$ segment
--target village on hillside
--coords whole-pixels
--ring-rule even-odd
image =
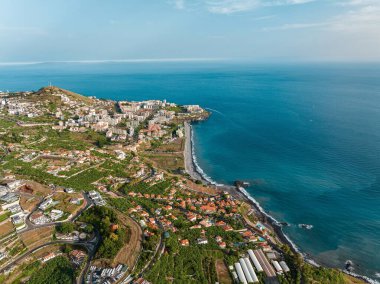
[[[340,281],[346,277],[339,271],[311,266],[281,240],[263,214],[239,194],[237,189],[218,187],[195,178],[186,170],[184,153],[186,144],[191,138],[185,129],[187,123],[197,123],[207,119],[210,113],[198,105],[179,105],[162,100],[128,101],[115,101],[82,96],[50,85],[37,91],[0,93],[0,283],[56,283],[57,279],[66,279],[70,283],[264,283],[322,283],[325,276]]]

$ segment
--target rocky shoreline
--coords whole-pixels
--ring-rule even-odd
[[[265,225],[273,230],[278,238],[282,243],[286,244],[296,253],[300,253],[298,249],[290,240],[284,233],[281,226],[278,221],[264,211],[260,206],[244,189],[236,186],[228,185],[220,185],[210,180],[205,176],[203,172],[199,170],[194,152],[194,143],[193,138],[192,127],[189,122],[185,122],[185,151],[184,149],[185,168],[186,172],[195,180],[199,180],[203,183],[216,188],[221,191],[226,191],[237,199],[243,200],[244,201],[252,206],[256,212],[256,214],[259,218]]]
[[[192,127],[189,122],[185,122],[185,148],[184,152],[185,168],[186,172],[195,180],[199,180],[203,183],[216,188],[221,191],[225,191],[227,192],[236,198],[244,201],[252,206],[260,220],[264,223],[264,225],[270,228],[274,231],[281,242],[287,244],[295,253],[299,253],[298,249],[282,231],[282,227],[277,220],[265,212],[255,200],[242,188],[230,185],[223,185],[217,184],[206,177],[203,172],[199,170],[199,166],[197,164],[195,155],[194,151]]]
[[[221,191],[226,191],[237,199],[241,200],[249,204],[255,210],[256,214],[265,226],[269,228],[273,231],[280,242],[290,247],[293,253],[300,254],[306,262],[314,266],[319,267],[320,265],[299,250],[299,249],[283,231],[282,226],[277,220],[267,213],[264,210],[256,200],[242,187],[218,184],[207,177],[197,163],[194,151],[194,146],[192,125],[188,122],[185,122],[185,147],[184,152],[185,170],[187,174],[189,174],[192,179],[201,181],[202,183],[216,188]],[[346,274],[371,284],[377,284],[378,282],[367,277],[340,269],[339,270]]]

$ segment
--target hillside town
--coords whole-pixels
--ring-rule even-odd
[[[35,91],[0,94],[0,283],[41,283],[41,278],[56,284],[57,276],[71,283],[305,283],[322,283],[311,281],[327,269],[311,266],[292,250],[262,213],[234,187],[219,187],[195,178],[184,164],[189,155],[185,149],[191,137],[185,130],[187,123],[197,123],[208,118],[209,112],[197,105],[179,105],[165,101],[149,100],[138,102],[106,100],[82,96],[66,90],[51,86]],[[342,278],[342,272],[331,270],[331,277]]]

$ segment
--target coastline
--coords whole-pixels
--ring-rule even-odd
[[[280,242],[289,246],[294,253],[301,255],[305,262],[316,267],[324,266],[317,263],[317,262],[301,251],[293,241],[283,232],[281,223],[274,218],[274,217],[267,213],[265,211],[252,195],[250,195],[244,188],[230,185],[218,184],[205,174],[197,162],[194,146],[193,131],[191,123],[185,121],[184,125],[185,129],[185,147],[184,152],[185,170],[193,179],[198,180],[207,185],[213,186],[221,191],[226,191],[237,199],[242,200],[251,205],[254,209],[261,222],[267,227],[271,228]],[[370,284],[379,284],[379,282],[366,276],[357,274],[356,273],[337,268],[337,269],[346,274],[353,277],[364,281]]]
[[[196,168],[198,167],[194,151],[193,132],[191,124],[188,122],[184,122],[185,136],[184,158],[185,170],[190,176],[193,179],[202,181],[205,185],[210,183],[210,181],[204,178],[203,171],[202,173]]]
[[[260,205],[245,189],[230,185],[218,184],[206,175],[197,163],[194,146],[193,136],[193,132],[191,124],[185,121],[185,148],[184,152],[185,168],[186,172],[195,180],[199,180],[203,183],[216,188],[221,191],[226,191],[237,199],[242,200],[251,205],[254,209],[261,222],[266,226],[271,228],[282,243],[286,244],[296,253],[302,254],[299,249],[282,230],[282,227],[276,219],[267,213],[265,211]],[[312,264],[318,266],[318,264],[308,259],[304,259]]]

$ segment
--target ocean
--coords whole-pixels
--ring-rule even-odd
[[[180,104],[199,104],[213,113],[208,120],[194,125],[195,151],[199,165],[208,176],[217,183],[231,184],[236,179],[249,181],[251,185],[247,190],[269,214],[279,221],[291,224],[283,230],[300,249],[321,264],[342,269],[346,260],[351,259],[355,266],[355,272],[376,279],[380,279],[380,194],[380,64],[321,63],[299,64],[266,64],[223,62],[157,62],[148,63],[53,63],[13,66],[0,66],[0,91],[35,90],[50,83],[85,95],[120,100],[166,99]],[[314,225],[311,230],[299,228],[300,223]]]

